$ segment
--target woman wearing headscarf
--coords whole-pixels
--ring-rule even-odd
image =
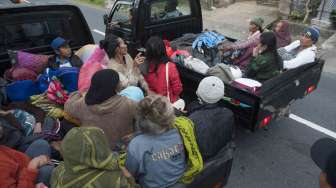
[[[53,188],[64,188],[69,187],[73,188],[92,187],[102,187],[125,188],[137,187],[133,179],[123,169],[119,167],[118,160],[119,156],[111,151],[109,148],[109,144],[104,133],[101,129],[93,127],[82,127],[80,128],[74,128],[67,134],[62,143],[61,148],[64,160],[53,172],[51,180],[51,184]]]
[[[90,87],[87,93],[82,95],[78,92],[73,93],[65,105],[65,111],[79,120],[82,126],[92,126],[101,128],[105,133],[111,146],[112,150],[117,150],[116,146],[120,143],[124,143],[124,137],[133,133],[133,121],[135,117],[136,103],[124,96],[118,95],[117,92],[120,82],[118,73],[116,71],[109,69],[104,69],[95,73],[92,78]]]
[[[277,23],[275,28],[274,30],[277,40],[277,48],[285,47],[286,46],[290,44],[292,39],[291,38],[291,34],[289,28],[289,22],[286,20],[282,20]]]
[[[221,51],[225,52],[230,51],[234,51],[238,50],[239,51],[243,51],[243,52],[235,61],[234,59],[234,64],[239,66],[241,70],[245,70],[250,61],[252,57],[253,48],[255,48],[259,42],[260,36],[263,31],[263,27],[264,19],[260,17],[256,17],[256,18],[251,19],[249,25],[249,35],[247,39],[246,40],[238,41],[230,45],[222,47]]]

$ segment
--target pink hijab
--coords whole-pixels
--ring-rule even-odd
[[[277,39],[277,48],[285,47],[286,46],[290,44],[292,39],[291,38],[291,34],[289,30],[289,25],[288,21],[284,20],[282,20],[278,23],[282,23],[281,26],[281,27],[279,32],[275,31],[275,32]]]

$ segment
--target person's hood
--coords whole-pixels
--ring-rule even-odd
[[[112,97],[103,102],[104,103],[93,105],[88,105],[89,110],[94,114],[98,114],[102,115],[103,114],[107,114],[117,110],[118,109],[123,105],[126,103],[128,103],[130,100],[124,96],[116,95]]]

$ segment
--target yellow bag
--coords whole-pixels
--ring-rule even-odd
[[[178,130],[182,137],[187,154],[188,158],[188,165],[187,169],[182,177],[181,176],[180,182],[185,184],[189,184],[193,181],[194,177],[200,173],[202,171],[203,167],[203,160],[200,152],[198,146],[195,135],[194,126],[193,122],[189,119],[181,116],[182,117],[177,117],[173,126],[174,127]]]

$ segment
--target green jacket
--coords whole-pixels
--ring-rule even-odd
[[[278,65],[274,56],[271,52],[266,52],[261,54],[256,57],[253,57],[247,68],[245,75],[247,77],[256,80],[260,82],[263,82],[276,76],[280,74],[281,69],[279,65]]]
[[[107,187],[120,188],[134,188],[138,186],[135,183],[134,179],[125,177],[121,171],[118,164],[119,155],[111,152],[111,151],[106,137],[102,130],[94,127],[84,127],[78,128],[76,127],[69,131],[64,139],[61,148],[61,153],[63,154],[64,160],[53,172],[51,179],[51,188],[103,188]]]

